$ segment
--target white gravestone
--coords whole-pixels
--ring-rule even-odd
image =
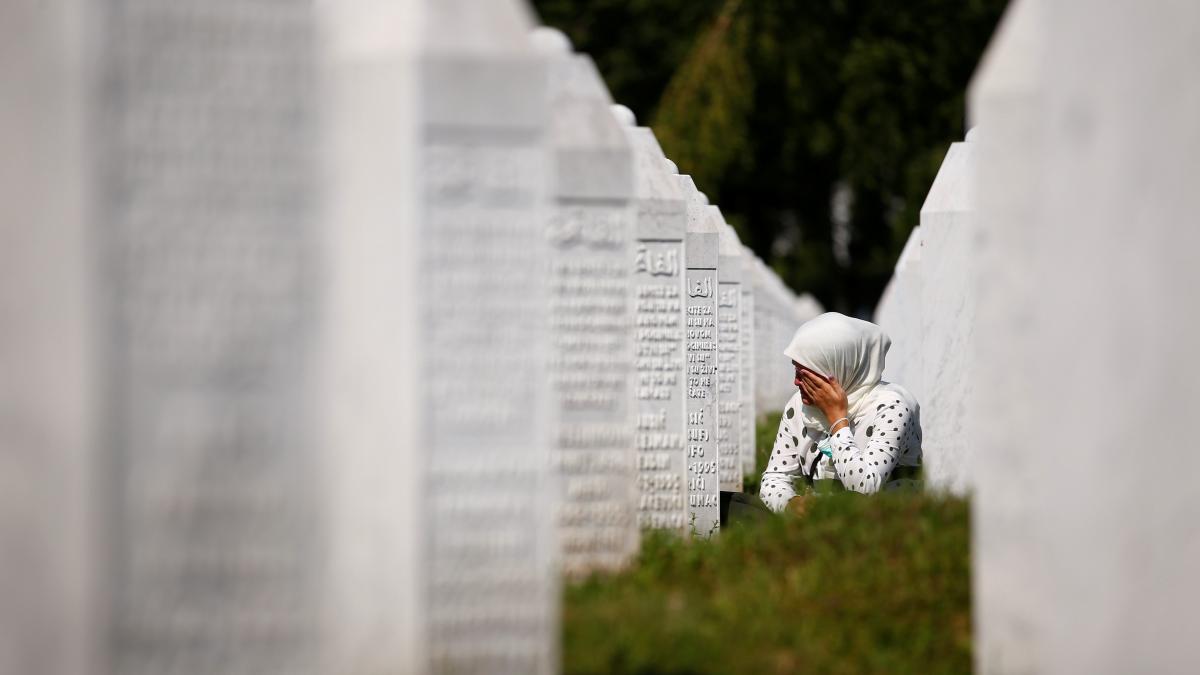
[[[741,244],[732,228],[726,224],[717,206],[709,206],[711,216],[719,223],[718,256],[717,330],[718,334],[718,438],[720,463],[719,470],[721,491],[741,492],[745,466],[748,454],[745,442],[744,416],[747,407],[743,398],[742,341],[742,282],[744,274]]]
[[[754,321],[755,355],[754,374],[756,407],[764,414],[782,410],[785,401],[775,401],[769,383],[771,379],[769,374],[772,367],[778,367],[781,356],[772,355],[774,328],[772,312],[774,302],[767,289],[767,276],[769,272],[765,264],[757,257],[750,261],[748,281],[754,296]]]
[[[795,391],[794,380],[794,372],[787,357],[782,354],[799,324],[793,320],[793,295],[778,276],[771,272],[769,279],[775,301],[774,316],[775,329],[774,342],[771,353],[774,357],[770,369],[769,378],[773,385],[774,399],[780,402],[781,408]]]
[[[1193,442],[1200,364],[1194,353],[1200,338],[1200,315],[1193,295],[1200,281],[1197,264],[1200,160],[1200,84],[1195,75],[1200,4],[1159,3],[1150,11],[1130,3],[1062,1],[1013,4],[970,87],[970,119],[980,132],[975,146],[979,225],[977,356],[972,441],[977,446],[973,522],[979,672],[1184,673],[1195,672],[1195,611],[1200,595],[1196,572],[1200,552],[1200,496],[1195,487],[1200,461]]]
[[[634,127],[633,113],[617,105],[618,115],[633,146],[637,160],[636,245],[632,263],[636,370],[637,419],[635,440],[640,494],[638,517],[640,527],[671,530],[689,534],[688,479],[686,448],[687,394],[685,368],[686,303],[684,242],[687,224],[687,207],[676,178],[663,169],[664,156],[650,128]]]
[[[743,475],[749,475],[756,472],[756,432],[755,428],[758,412],[756,405],[756,366],[755,295],[751,277],[754,254],[748,247],[742,246],[742,270],[740,332],[741,336],[741,393],[743,404],[742,427],[743,441]]]
[[[923,256],[921,227],[912,230],[895,266],[893,275],[882,295],[873,319],[892,340],[883,375],[885,381],[899,383],[911,392],[920,404],[924,403],[922,315]]]
[[[1026,265],[1026,258],[1040,246],[1040,235],[1032,226],[1034,210],[1029,198],[1040,184],[1049,184],[1039,153],[1045,142],[1034,135],[1043,84],[1039,74],[1045,62],[1048,39],[1044,20],[1045,2],[1020,0],[1009,6],[973,78],[968,95],[969,122],[980,131],[975,178],[979,233],[975,248],[976,320],[972,349],[976,378],[968,413],[968,442],[974,447],[975,489],[973,496],[973,588],[977,669],[984,673],[1037,672],[1040,615],[1055,616],[1043,597],[1045,558],[1025,534],[1039,531],[1040,517],[1030,492],[1042,485],[1053,489],[1044,465],[1045,453],[1023,453],[1011,437],[1016,419],[1022,437],[1032,437],[1027,422],[1041,415],[1027,383],[1003,370],[1018,365],[1002,363],[1016,354],[1033,354],[1040,344],[1028,327],[1031,309],[1038,305],[1040,282]]]
[[[547,673],[557,670],[557,583],[545,375],[547,319],[545,218],[547,214],[546,67],[527,45],[528,12],[514,2],[447,3],[419,0],[400,4],[325,3],[326,97],[329,272],[326,276],[329,408],[328,432],[337,451],[324,470],[337,487],[330,524],[338,545],[329,563],[341,585],[330,602],[329,631],[342,637],[327,672]]]
[[[965,495],[970,485],[970,448],[965,439],[966,408],[970,393],[969,351],[974,323],[972,248],[976,234],[970,197],[970,167],[973,142],[952,143],[921,210],[921,290],[922,396],[920,402],[923,433],[922,446],[925,481],[931,487]]]
[[[637,521],[637,477],[633,447],[632,336],[630,329],[630,252],[632,247],[634,171],[632,150],[610,108],[612,103],[590,58],[570,53],[567,38],[554,29],[538,28],[532,38],[551,58],[552,138],[555,207],[546,231],[552,249],[550,265],[552,345],[551,378],[557,469],[563,495],[558,516],[563,570],[574,577],[596,570],[620,568],[636,551],[639,540]]]
[[[0,89],[13,94],[0,117],[5,152],[0,161],[0,253],[4,258],[0,309],[5,337],[0,343],[0,536],[3,540],[0,671],[18,673],[315,672],[327,646],[321,618],[325,590],[325,490],[319,467],[329,455],[314,421],[313,345],[319,320],[316,166],[314,160],[314,18],[309,3],[93,2],[7,3],[0,12],[0,34],[7,48]]]
[[[333,640],[323,671],[428,671],[425,576],[426,541],[420,528],[428,520],[423,495],[428,461],[422,423],[423,324],[411,318],[421,311],[420,272],[421,163],[418,59],[420,43],[419,3],[393,4],[388,15],[362,3],[324,3],[319,6],[323,96],[322,123],[322,174],[325,196],[322,253],[323,336],[320,391],[329,393],[321,406],[323,434],[333,454],[322,466],[322,476],[331,488],[330,509],[324,520],[332,546],[326,563],[334,582],[326,601],[326,629]],[[394,31],[381,35],[374,28],[390,24]]]
[[[808,295],[798,299],[774,272],[758,259],[754,259],[753,285],[756,315],[755,380],[757,407],[764,413],[780,411],[795,391],[794,370],[783,351],[801,324],[821,312],[820,306]]]
[[[778,300],[771,290],[770,277],[773,273],[761,260],[756,258],[753,262],[751,280],[755,295],[754,307],[755,311],[756,365],[755,363],[756,405],[765,413],[782,411],[787,398],[780,400],[777,390],[773,385],[778,378],[778,369],[791,368],[785,362],[781,350],[776,350]]]
[[[98,389],[103,385],[95,355],[98,329],[89,315],[96,305],[94,272],[99,256],[93,243],[99,223],[88,198],[99,178],[82,165],[91,152],[82,133],[89,82],[83,66],[89,3],[24,0],[0,6],[0,37],[7,49],[0,75],[0,142],[6,150],[0,156],[0,349],[0,563],[0,672],[45,674],[104,673],[110,664],[100,662],[104,646],[95,636],[111,628],[98,603],[107,586],[96,570],[105,553],[95,550],[106,531],[92,522],[100,495],[92,494],[96,477],[109,462],[102,454]]]
[[[321,652],[318,585],[323,547],[319,468],[322,458],[312,414],[311,329],[318,318],[316,303],[314,109],[309,87],[314,74],[311,6],[293,1],[259,9],[246,3],[179,2],[166,9],[152,3],[114,3],[103,17],[110,31],[100,62],[114,89],[100,110],[102,173],[94,233],[106,283],[98,296],[99,334],[108,371],[101,387],[106,433],[100,456],[110,480],[101,508],[109,514],[111,670],[122,673],[201,672],[222,661],[223,672],[312,671]]]
[[[717,331],[718,253],[719,229],[702,193],[697,190],[690,176],[676,176],[687,201],[689,217],[686,244],[686,288],[687,300],[686,363],[688,401],[687,428],[688,495],[691,532],[703,536],[714,534],[719,528],[719,469],[717,383],[718,335]]]
[[[825,312],[824,308],[815,297],[808,293],[802,293],[794,298],[793,305],[793,315],[798,323],[797,326]],[[788,341],[792,338],[789,336]]]
[[[554,528],[558,486],[551,473],[545,356],[550,346],[547,226],[548,210],[547,65],[529,43],[532,16],[522,3],[485,0],[452,3],[429,1],[421,56],[422,196],[419,312],[415,314],[424,348],[423,447],[428,456],[425,490],[429,500],[425,576],[430,658],[434,671],[452,673],[529,673],[557,671],[558,546]]]

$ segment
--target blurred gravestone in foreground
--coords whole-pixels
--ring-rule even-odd
[[[545,66],[526,44],[530,16],[515,3],[143,3],[58,2],[6,4],[0,29],[11,55],[0,70],[0,136],[9,150],[0,161],[0,254],[3,260],[0,419],[2,587],[7,602],[0,616],[0,670],[7,673],[548,672],[555,670],[557,584],[545,412]]]
[[[1200,494],[1194,485],[1200,461],[1192,440],[1191,412],[1200,402],[1197,389],[1200,316],[1190,295],[1200,283],[1200,268],[1192,259],[1200,243],[1195,221],[1200,209],[1200,81],[1196,77],[1200,4],[1156,4],[1152,10],[1127,3],[1027,0],[1013,4],[971,85],[971,123],[978,125],[976,187],[980,221],[976,349],[974,565],[978,665],[983,672],[1193,673],[1194,613],[1200,597],[1196,571],[1200,555]]]
[[[308,672],[317,668],[322,536],[318,427],[313,422],[312,348],[319,311],[316,292],[313,17],[308,3],[62,2],[6,4],[0,24],[9,50],[0,83],[7,104],[0,124],[6,148],[0,178],[4,215],[3,387],[0,422],[4,475],[20,485],[3,493],[6,598],[0,671],[33,673]]]
[[[639,536],[636,514],[637,490],[633,446],[632,341],[629,304],[630,252],[633,242],[634,165],[632,151],[610,109],[612,101],[592,61],[585,55],[572,53],[564,35],[542,27],[530,37],[549,55],[553,162],[554,206],[546,231],[552,249],[549,264],[551,299],[551,384],[553,404],[556,481],[562,496],[558,517],[563,570],[577,577],[596,570],[615,570],[627,563],[638,548]]]

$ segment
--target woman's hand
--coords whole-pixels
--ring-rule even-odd
[[[822,411],[830,424],[847,416],[848,405],[846,393],[838,382],[833,376],[826,380],[815,373],[804,368],[801,372],[801,382],[800,386],[802,394],[811,404]]]

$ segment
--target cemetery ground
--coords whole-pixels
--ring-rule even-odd
[[[813,500],[804,517],[770,517],[756,523],[725,528],[717,539],[686,541],[659,532],[646,534],[640,556],[620,574],[592,576],[565,589],[563,625],[564,673],[959,673],[971,671],[969,520],[966,500],[929,494],[890,493],[869,497],[842,492]],[[758,469],[764,466],[778,419],[776,413],[758,423]],[[757,476],[747,484],[747,492],[757,493]]]

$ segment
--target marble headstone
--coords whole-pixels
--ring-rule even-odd
[[[327,330],[327,433],[336,452],[324,465],[324,476],[336,486],[329,522],[337,544],[328,563],[340,583],[329,602],[328,631],[340,636],[331,672],[547,673],[557,670],[557,570],[545,376],[548,323],[546,218],[548,214],[547,69],[527,43],[531,16],[518,2],[413,0],[399,3],[321,3],[324,20],[328,208],[324,246]]]
[[[976,451],[972,522],[977,671],[984,673],[1188,673],[1196,670],[1194,610],[1200,601],[1200,495],[1195,486],[1200,460],[1193,439],[1199,375],[1200,312],[1193,293],[1200,283],[1198,214],[1200,210],[1200,80],[1195,76],[1200,5],[1188,2],[1144,6],[1112,1],[1023,2],[1012,3],[972,82],[968,98],[971,123],[978,128],[975,192],[978,198],[976,366],[969,439]]]
[[[632,258],[634,323],[637,415],[635,440],[640,494],[638,521],[642,528],[669,529],[685,534],[690,532],[688,502],[688,461],[686,455],[687,392],[685,368],[686,328],[685,249],[687,207],[676,178],[663,170],[664,156],[650,128],[634,127],[633,113],[626,109],[618,113],[635,152],[637,169],[636,212],[636,243]]]
[[[743,405],[742,427],[743,475],[749,475],[756,472],[756,438],[755,427],[758,415],[755,376],[756,366],[755,296],[751,277],[753,261],[755,257],[752,249],[742,246],[742,269],[740,330],[741,342],[740,364],[741,380],[741,394]]]
[[[0,117],[0,203],[1,292],[0,390],[0,534],[3,549],[0,671],[17,673],[316,672],[328,643],[322,629],[327,533],[321,464],[328,455],[315,420],[314,345],[320,313],[317,251],[313,7],[307,3],[20,2],[0,8],[0,35],[7,47],[0,88],[13,94]]]
[[[720,463],[719,474],[722,491],[741,492],[745,465],[750,457],[745,444],[746,406],[743,397],[742,340],[742,293],[743,267],[742,248],[735,232],[724,220],[717,206],[709,206],[710,216],[719,223],[717,312],[718,352],[718,438]]]
[[[794,296],[773,271],[756,259],[754,279],[755,305],[757,326],[755,333],[758,340],[755,351],[757,361],[755,374],[756,394],[759,408],[766,412],[781,411],[794,392],[794,372],[789,360],[783,352],[802,320],[810,317],[798,316]]]
[[[921,210],[921,274],[922,396],[919,400],[923,432],[922,446],[925,481],[928,486],[966,495],[970,486],[970,446],[966,440],[966,411],[971,389],[970,354],[974,324],[974,292],[972,256],[973,240],[977,236],[970,191],[973,142],[952,143]]]
[[[551,296],[551,384],[556,462],[562,494],[558,517],[563,570],[571,576],[622,566],[638,548],[637,479],[634,449],[632,334],[630,330],[630,257],[633,245],[633,215],[634,170],[632,149],[610,108],[612,102],[590,58],[568,52],[566,37],[554,29],[538,28],[531,38],[550,57],[551,135],[553,150],[554,208],[546,230],[552,251],[549,268]]]
[[[873,318],[874,322],[882,328],[892,341],[887,357],[883,374],[883,380],[900,384],[912,393],[919,403],[924,401],[923,370],[923,357],[924,353],[922,327],[923,248],[921,227],[913,229],[896,263],[893,275],[883,293]]]
[[[782,355],[772,359],[773,335],[774,326],[772,314],[773,300],[768,293],[766,283],[767,267],[760,259],[754,258],[750,262],[746,281],[754,295],[754,325],[755,353],[754,374],[756,407],[763,413],[781,411],[786,401],[775,401],[770,390],[768,373],[773,365],[778,365]]]
[[[686,289],[687,299],[686,366],[688,400],[687,431],[688,492],[690,527],[694,534],[709,536],[719,530],[719,450],[717,439],[719,424],[717,359],[718,353],[717,311],[718,271],[718,226],[707,206],[707,199],[696,188],[690,176],[682,175],[676,177],[687,202],[688,220],[686,246]]]
[[[421,285],[416,316],[425,352],[422,399],[427,503],[425,593],[430,659],[434,671],[450,673],[524,673],[557,671],[558,544],[554,526],[559,485],[552,475],[546,354],[550,351],[550,243],[547,238],[549,173],[547,63],[529,44],[532,16],[522,2],[483,0],[448,2],[427,0],[421,55],[422,213],[419,220]]]

